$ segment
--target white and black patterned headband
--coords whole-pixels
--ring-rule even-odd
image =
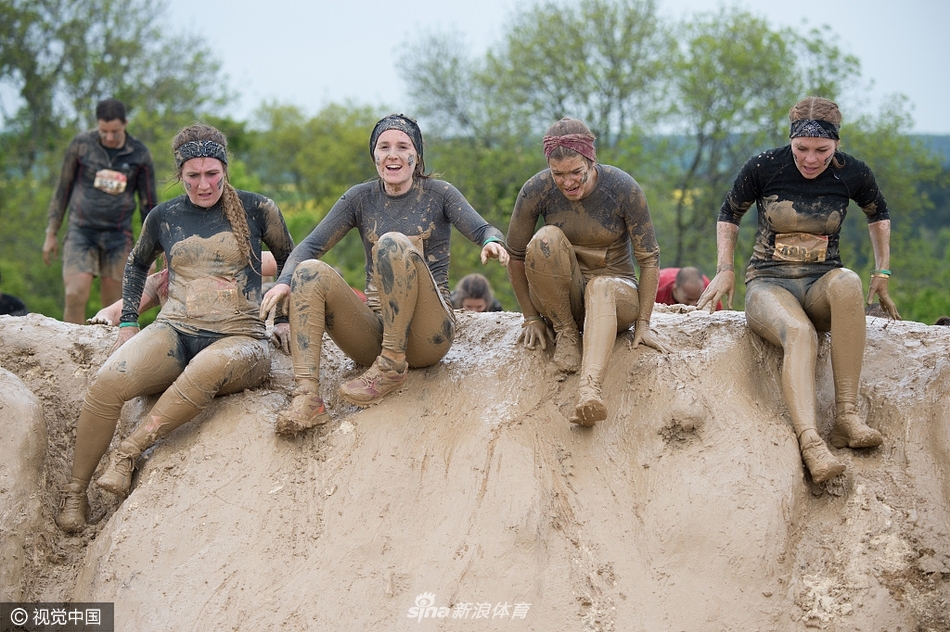
[[[226,166],[228,162],[225,147],[211,140],[198,140],[196,141],[190,141],[185,143],[175,151],[176,167],[180,169],[186,161],[195,158],[208,157],[218,159]]]
[[[791,122],[789,138],[808,137],[826,138],[828,139],[839,140],[839,125],[820,119],[802,119]]]

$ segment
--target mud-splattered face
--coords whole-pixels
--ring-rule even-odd
[[[377,140],[374,154],[377,171],[384,184],[386,191],[393,194],[405,192],[412,183],[414,172],[418,159],[416,150],[409,136],[402,131],[391,129],[383,132]]]
[[[800,137],[792,139],[791,144],[793,156],[796,166],[805,179],[814,179],[824,172],[831,160],[838,145],[838,141],[830,139],[814,137]]]
[[[222,162],[216,158],[202,157],[187,160],[182,166],[182,182],[190,201],[195,205],[202,208],[210,208],[218,202],[223,193],[225,181],[225,171]]]
[[[485,298],[466,298],[462,300],[462,308],[467,311],[480,312],[485,312],[488,306]]]
[[[557,187],[569,200],[576,201],[584,198],[592,191],[595,181],[593,168],[583,156],[577,155],[570,158],[560,159],[549,159],[548,164]]]
[[[97,127],[100,142],[105,148],[116,149],[120,148],[124,145],[126,136],[125,131],[126,127],[126,123],[118,119],[114,119],[108,121],[98,120]]]

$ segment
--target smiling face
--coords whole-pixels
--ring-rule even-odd
[[[410,137],[404,132],[393,129],[385,131],[378,137],[374,151],[374,155],[377,171],[384,184],[385,191],[391,195],[405,193],[412,184],[415,168],[418,161],[418,155]]]
[[[813,179],[823,173],[833,158],[839,142],[832,139],[816,137],[798,137],[791,140],[791,145],[794,161],[802,176],[808,179]]]
[[[188,159],[182,166],[181,178],[187,195],[192,204],[201,208],[210,208],[218,202],[223,194],[226,175],[223,163],[216,158],[203,157]]]
[[[547,161],[555,183],[559,190],[571,201],[577,201],[587,196],[593,189],[596,182],[596,171],[591,163],[582,155],[578,154],[569,158],[559,159],[552,158]]]

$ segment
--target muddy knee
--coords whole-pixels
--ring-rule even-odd
[[[563,232],[559,227],[551,225],[545,225],[539,229],[529,241],[526,247],[526,263],[536,257],[549,257],[557,244],[568,241]]]
[[[292,276],[291,286],[292,290],[297,290],[306,285],[308,285],[318,279],[323,275],[329,272],[336,273],[330,265],[321,260],[313,259],[303,261],[296,267]]]

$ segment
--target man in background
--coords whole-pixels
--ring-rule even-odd
[[[659,271],[659,279],[656,302],[668,305],[680,304],[684,305],[695,306],[704,289],[709,285],[710,281],[697,267],[684,267],[682,268],[664,268]],[[721,310],[721,303],[716,307]]]
[[[68,209],[69,219],[63,246],[63,278],[65,289],[64,322],[84,323],[86,306],[94,277],[100,277],[101,304],[106,307],[120,298],[124,265],[133,244],[132,219],[138,195],[141,221],[157,203],[154,167],[148,148],[126,132],[126,114],[124,104],[112,97],[99,102],[96,108],[97,128],[77,135],[68,147],[54,195],[50,203],[43,253],[44,262],[48,267],[59,248],[57,235]]]

